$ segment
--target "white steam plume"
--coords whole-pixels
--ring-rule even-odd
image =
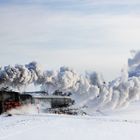
[[[7,86],[11,86],[15,88],[32,83],[41,85],[42,89],[50,94],[54,93],[57,90],[61,91],[64,93],[69,92],[73,93],[71,97],[75,100],[76,106],[80,107],[87,106],[87,107],[92,109],[93,110],[108,110],[108,109],[112,110],[124,107],[126,106],[133,101],[138,100],[140,99],[140,51],[136,52],[133,51],[133,58],[129,59],[128,62],[128,72],[127,70],[123,70],[120,77],[108,83],[105,83],[103,79],[102,75],[95,72],[89,74],[81,75],[77,74],[75,71],[70,68],[66,67],[62,67],[57,71],[43,71],[41,70],[39,65],[35,62],[29,63],[30,64],[24,66],[18,65],[14,67],[8,66],[3,69],[0,70],[0,83],[1,87],[6,85]]]
[[[131,102],[140,99],[140,79],[139,75],[140,69],[140,52],[133,52],[134,54],[133,58],[129,59],[128,62],[128,66],[129,71],[125,70],[122,70],[121,75],[120,77],[108,83],[105,83],[101,75],[95,72],[91,73],[92,74],[87,74],[84,76],[78,75],[76,72],[69,68],[65,67],[61,67],[59,71],[57,72],[47,71],[45,74],[46,79],[42,85],[42,89],[52,94],[55,90],[59,90],[63,92],[70,92],[72,93],[72,97],[75,99],[77,107],[78,106],[86,106],[93,109],[93,110],[116,109],[121,108],[126,106]],[[131,74],[133,69],[133,78]]]
[[[130,77],[135,76],[137,77],[140,76],[140,51],[133,51],[135,50],[131,51],[133,58],[129,59],[128,60],[129,71],[129,75]]]
[[[46,81],[42,84],[42,89],[43,89],[51,94],[52,93],[56,90],[59,90],[65,92],[70,92],[72,93],[72,97],[75,99],[77,107],[78,106],[87,106],[91,108],[96,110],[109,109],[114,109],[123,107],[127,105],[132,101],[139,99],[140,83],[140,78],[138,77],[133,77],[129,78],[128,76],[128,72],[126,71],[122,71],[122,75],[120,77],[113,81],[109,83],[105,83],[101,75],[95,72],[88,74],[85,76],[81,76],[77,74],[72,70],[68,68],[64,67],[62,69],[62,66],[58,72],[53,72],[47,71],[45,75],[44,76],[46,77]]]
[[[1,88],[6,87],[19,88],[23,86],[26,86],[32,83],[40,82],[42,79],[42,73],[40,69],[40,67],[36,62],[32,62],[24,66],[22,65],[9,66],[5,66],[5,67],[0,69],[0,86]]]

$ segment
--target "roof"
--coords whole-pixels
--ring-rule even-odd
[[[38,96],[34,96],[33,94],[33,98],[38,99],[72,99],[68,96],[62,96],[50,95],[42,96],[44,95]]]

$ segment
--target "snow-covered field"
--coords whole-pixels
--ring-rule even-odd
[[[72,140],[106,140],[139,140],[140,138],[140,104],[136,103],[131,105],[128,109],[111,113],[112,112],[103,114],[105,115],[98,113],[96,113],[92,116],[78,116],[60,115],[46,114],[42,114],[36,115],[38,114],[22,115],[14,115],[11,117],[1,116],[0,119],[0,139],[9,140],[29,140],[27,139],[38,140]]]

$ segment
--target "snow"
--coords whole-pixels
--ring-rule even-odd
[[[99,112],[97,112],[92,116],[71,116],[67,115],[45,114],[32,114],[18,115],[14,115],[10,117],[6,117],[4,114],[0,118],[0,139],[7,140],[26,140],[30,139],[35,140],[39,140],[43,139],[48,140],[83,140],[87,139],[90,140],[104,140],[102,139],[109,140],[139,140],[140,138],[140,132],[139,134],[140,126],[140,103],[134,103],[128,108],[123,110],[119,110],[115,112],[105,112],[104,115]]]

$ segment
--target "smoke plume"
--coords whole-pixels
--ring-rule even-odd
[[[46,91],[48,94],[52,94],[57,90],[61,91],[65,93],[71,92],[72,93],[71,97],[75,100],[75,106],[91,108],[93,110],[112,110],[120,108],[125,107],[130,103],[136,100],[140,100],[140,51],[132,51],[133,56],[131,57],[133,58],[128,59],[128,70],[122,70],[120,76],[114,80],[111,81],[107,83],[104,80],[101,74],[97,73],[98,72],[87,73],[84,75],[80,75],[77,73],[72,69],[68,67],[62,67],[57,71],[51,71],[47,70],[45,71],[41,70],[40,66],[36,62],[32,62],[24,66],[23,65],[7,66],[3,68],[0,69],[0,87],[6,87],[19,88],[23,86],[26,86],[32,83],[36,85],[40,85],[42,90]]]
[[[129,76],[131,77],[134,76],[139,77],[140,75],[140,51],[133,51],[135,50],[131,51],[132,55],[133,58],[128,59],[129,72]]]
[[[40,82],[42,78],[42,74],[41,70],[39,66],[36,62],[32,62],[28,64],[24,66],[24,65],[6,66],[5,67],[0,69],[0,86],[1,88],[10,87],[15,88],[19,88],[23,86],[26,86],[32,83],[38,83]]]

